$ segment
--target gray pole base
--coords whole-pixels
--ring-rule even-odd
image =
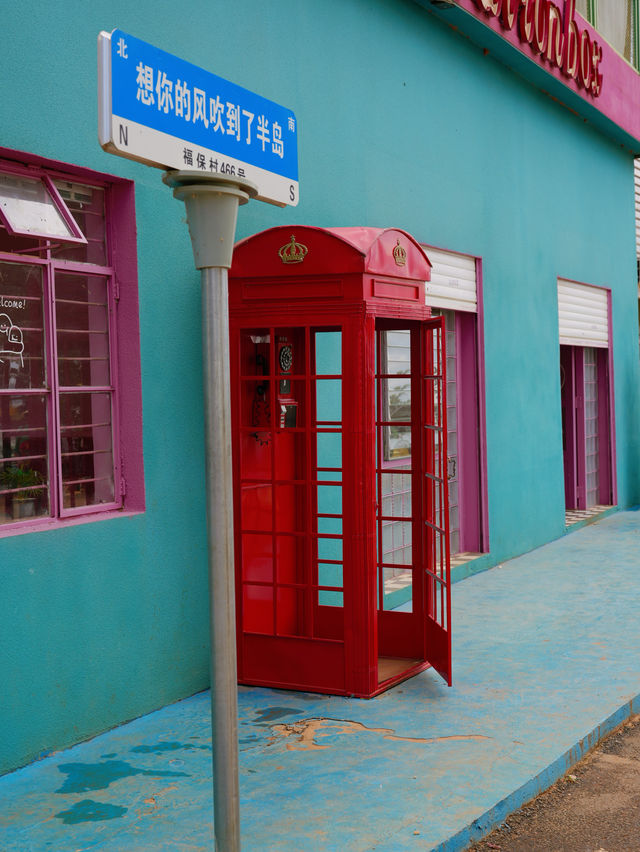
[[[259,192],[253,183],[238,177],[197,171],[171,171],[164,174],[163,181],[174,190],[174,197],[185,202],[188,223],[196,268],[201,269],[209,267],[230,268],[234,244],[238,204],[244,204]]]
[[[201,269],[204,406],[211,647],[212,754],[215,843],[216,852],[240,852],[239,776],[238,763],[237,687],[232,461],[231,456],[231,409],[229,360],[228,269],[231,265],[238,205],[246,202],[258,192],[253,184],[235,178],[198,172],[168,172],[162,180],[174,189],[174,197],[185,202],[196,268]]]

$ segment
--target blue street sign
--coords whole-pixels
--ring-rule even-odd
[[[297,123],[293,112],[248,90],[116,29],[110,34],[103,32],[99,34],[99,138],[101,146],[107,151],[165,169],[184,169],[244,177],[258,186],[258,198],[281,206],[298,204]]]

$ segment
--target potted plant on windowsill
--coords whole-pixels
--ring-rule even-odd
[[[0,474],[0,487],[13,492],[5,496],[12,498],[14,520],[24,518],[36,516],[36,503],[38,498],[45,490],[44,486],[45,480],[40,472],[30,467],[12,464],[6,467]]]

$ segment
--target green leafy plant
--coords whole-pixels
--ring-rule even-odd
[[[6,467],[0,474],[0,484],[3,489],[12,490],[14,499],[20,500],[24,500],[38,497],[44,490],[45,479],[40,472],[32,468],[14,464]],[[15,491],[15,489],[29,489]],[[36,488],[33,486],[43,486]]]

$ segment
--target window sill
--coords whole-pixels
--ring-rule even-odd
[[[137,510],[112,509],[104,512],[98,512],[61,519],[57,518],[43,518],[37,521],[7,525],[0,528],[0,539],[25,534],[36,533],[105,520],[135,516],[143,513],[145,509]]]

